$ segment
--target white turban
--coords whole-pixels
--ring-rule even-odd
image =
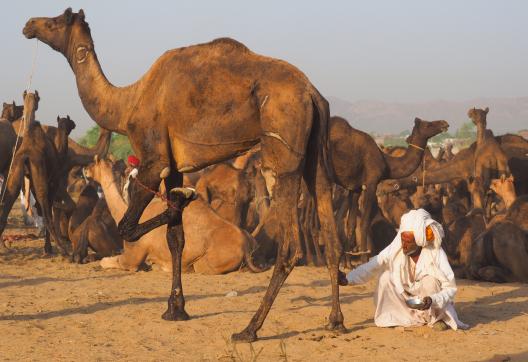
[[[399,235],[403,232],[413,232],[416,244],[421,247],[425,247],[429,245],[426,239],[426,229],[428,226],[432,229],[434,236],[434,241],[431,246],[436,249],[440,248],[441,243],[444,236],[443,228],[440,223],[432,219],[430,214],[423,209],[418,209],[416,210],[412,210],[403,215],[400,222]]]

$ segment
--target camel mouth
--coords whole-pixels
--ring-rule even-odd
[[[28,39],[32,39],[36,37],[36,31],[32,25],[28,22],[25,27],[24,27],[22,32],[24,36]]]

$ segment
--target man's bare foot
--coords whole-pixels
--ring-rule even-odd
[[[444,331],[449,329],[450,327],[442,320],[441,320],[434,323],[433,328],[435,331]]]

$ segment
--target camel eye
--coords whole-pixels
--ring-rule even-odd
[[[47,21],[46,23],[46,27],[49,29],[51,29],[53,25],[51,21]]]

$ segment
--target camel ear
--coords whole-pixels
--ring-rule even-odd
[[[60,120],[59,114],[56,119],[58,123]]]
[[[15,101],[13,99],[12,103],[13,107],[16,107]]]
[[[85,20],[85,15],[83,9],[80,9],[78,13],[78,16],[80,20],[84,22]]]
[[[510,175],[507,179],[507,181],[512,182],[516,181],[515,180],[513,175]]]
[[[501,182],[504,182],[506,179],[506,175],[505,174],[501,174],[500,178]]]
[[[416,125],[421,122],[423,121],[419,118],[417,117],[416,116],[414,121],[415,125]]]
[[[71,6],[64,11],[64,14],[65,22],[67,25],[71,25],[73,21],[73,14]]]
[[[487,115],[489,111],[489,107],[486,107],[484,111]]]
[[[68,114],[66,118],[68,119],[66,120],[71,120],[69,115]]]
[[[39,94],[37,90],[35,90],[35,94],[37,102],[40,100]]]
[[[27,90],[24,90],[23,95],[23,99],[25,99],[27,94]]]

